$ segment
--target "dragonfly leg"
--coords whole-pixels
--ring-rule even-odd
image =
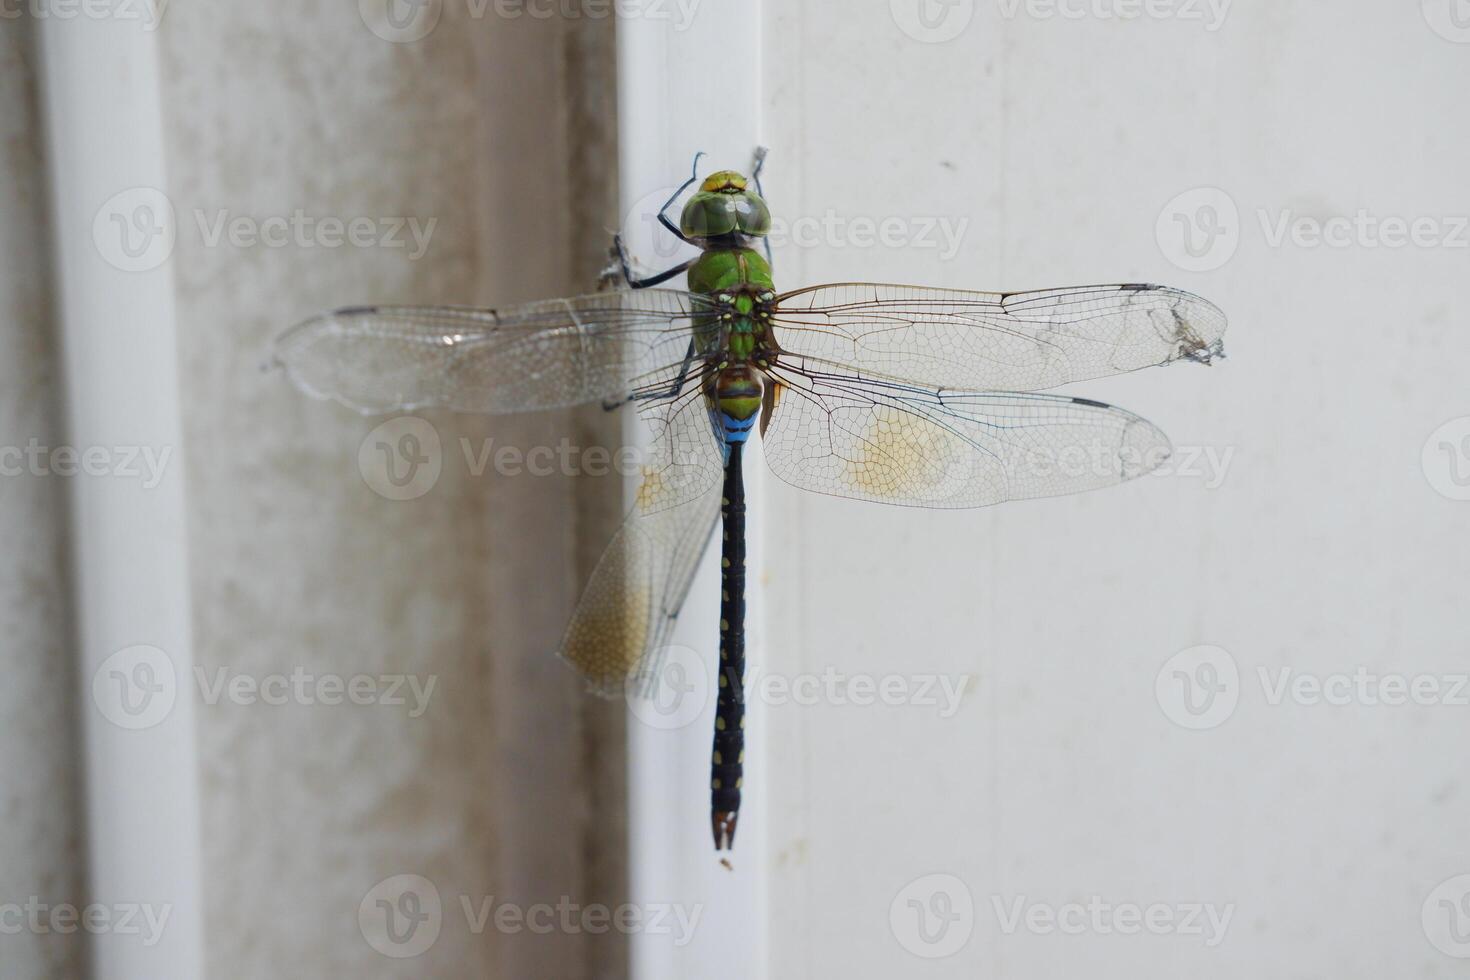
[[[754,152],[753,160],[752,179],[756,184],[758,193],[760,193],[760,178],[764,168],[769,151],[767,147],[763,146],[757,146]]]
[[[635,277],[620,234],[614,234],[614,248],[621,276],[628,286],[633,289],[649,288],[660,284],[687,270],[694,260],[688,260],[667,270],[648,277]]]
[[[620,233],[614,235],[614,251],[615,263],[602,273],[602,282],[606,286],[614,282],[619,273],[626,284],[631,288],[637,289],[655,286],[684,271],[693,264],[692,260],[650,277],[640,278],[634,276]],[[695,154],[690,177],[674,191],[670,197],[661,205],[657,217],[661,225],[683,243],[696,247],[701,247],[699,243],[686,236],[682,231],[668,216],[667,211],[687,189],[698,180],[698,164],[705,152],[700,151]]]
[[[603,408],[608,411],[613,411],[633,401],[647,401],[674,398],[686,386],[695,357],[695,341],[691,339],[678,375],[667,387],[649,392],[629,394],[620,399],[603,401]]]
[[[660,223],[677,238],[685,243],[698,247],[698,244],[685,235],[679,227],[668,218],[667,211],[684,192],[693,184],[698,181],[698,165],[701,158],[705,155],[704,151],[700,151],[695,154],[691,170],[691,175],[670,197],[660,208],[657,216]]]
[[[766,146],[757,146],[754,153],[752,173],[752,181],[756,188],[757,193],[764,201],[765,195],[761,181],[761,177],[769,151]],[[768,263],[773,265],[772,247],[768,235],[763,240],[763,247]]]

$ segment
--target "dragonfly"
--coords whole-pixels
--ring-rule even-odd
[[[619,237],[614,239],[616,289],[495,310],[444,306],[358,306],[320,315],[285,331],[274,343],[274,358],[300,390],[372,415],[428,408],[504,415],[599,403],[610,409],[630,405],[649,424],[651,439],[634,504],[595,568],[558,649],[595,692],[607,696],[648,695],[665,661],[666,643],[708,545],[722,525],[717,706],[710,764],[710,821],[716,852],[733,848],[743,788],[745,740],[746,505],[743,474],[745,452],[755,432],[767,465],[778,478],[803,490],[868,501],[927,508],[968,508],[1102,488],[1143,475],[1167,460],[1171,443],[1159,428],[1123,408],[1046,389],[1177,361],[1211,362],[1222,355],[1226,316],[1212,302],[1179,289],[1147,284],[1096,285],[1017,292],[988,292],[860,282],[830,283],[781,292],[774,285],[768,235],[773,221],[760,181],[766,153],[759,149],[750,176],[724,169],[699,179],[699,165],[658,211],[658,222],[675,238],[698,249],[697,257],[654,275],[638,277]],[[683,272],[687,289],[659,288]],[[675,223],[670,212],[695,183]]]

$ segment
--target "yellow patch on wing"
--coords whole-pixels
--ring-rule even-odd
[[[851,486],[871,496],[897,500],[942,500],[960,493],[971,473],[974,449],[956,434],[912,414],[882,405],[863,410],[857,431],[847,430],[850,443],[845,458],[844,477]]]
[[[662,471],[647,467],[643,468],[643,477],[636,498],[636,503],[641,512],[646,514],[658,509],[671,493],[672,488]]]
[[[599,603],[595,608],[584,610],[569,628],[563,648],[563,656],[598,689],[607,690],[621,683],[634,672],[646,647],[651,627],[649,612],[652,598],[646,590],[635,590],[625,594],[622,602]]]

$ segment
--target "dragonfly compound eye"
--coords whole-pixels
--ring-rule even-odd
[[[749,236],[764,236],[770,232],[771,217],[768,207],[758,194],[744,188],[744,179],[740,178],[740,187],[728,186],[718,190],[705,190],[718,174],[707,180],[701,190],[693,195],[686,204],[681,215],[680,226],[682,233],[691,238],[712,238],[737,233]]]

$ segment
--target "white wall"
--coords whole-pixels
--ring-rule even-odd
[[[929,5],[938,34],[973,17],[953,40],[924,44],[913,4],[823,2],[771,6],[766,34],[771,205],[785,217],[969,221],[959,251],[854,246],[841,232],[777,252],[779,284],[868,279],[1007,289],[1103,281],[1165,281],[1210,296],[1231,315],[1227,362],[1208,370],[1182,365],[1080,387],[1156,420],[1179,444],[1235,454],[1218,489],[1182,474],[1085,496],[955,514],[885,508],[797,493],[772,480],[766,542],[767,664],[773,672],[968,677],[974,687],[952,719],[926,707],[770,707],[771,976],[1091,977],[1460,976],[1464,967],[1435,947],[1420,920],[1443,921],[1435,886],[1469,870],[1463,708],[1269,704],[1257,672],[1462,674],[1468,506],[1436,494],[1421,467],[1421,447],[1443,421],[1466,414],[1465,248],[1271,247],[1257,215],[1438,217],[1470,213],[1463,103],[1470,49],[1435,34],[1414,4],[1236,2],[1218,31],[1198,21],[1037,18],[1002,1]],[[1118,905],[1211,903],[1234,914],[1218,947],[1195,935],[1004,933],[994,903],[1052,908],[1094,897]],[[1234,258],[1205,273],[1176,267],[1156,240],[1156,222],[1174,196],[1201,185],[1223,188],[1240,209],[1217,248],[1239,240]],[[1177,726],[1178,691],[1154,685],[1167,660],[1202,643],[1223,646],[1239,670],[1234,717],[1204,732]],[[924,942],[910,900],[958,915],[941,941]],[[966,935],[951,958],[923,961]]]

